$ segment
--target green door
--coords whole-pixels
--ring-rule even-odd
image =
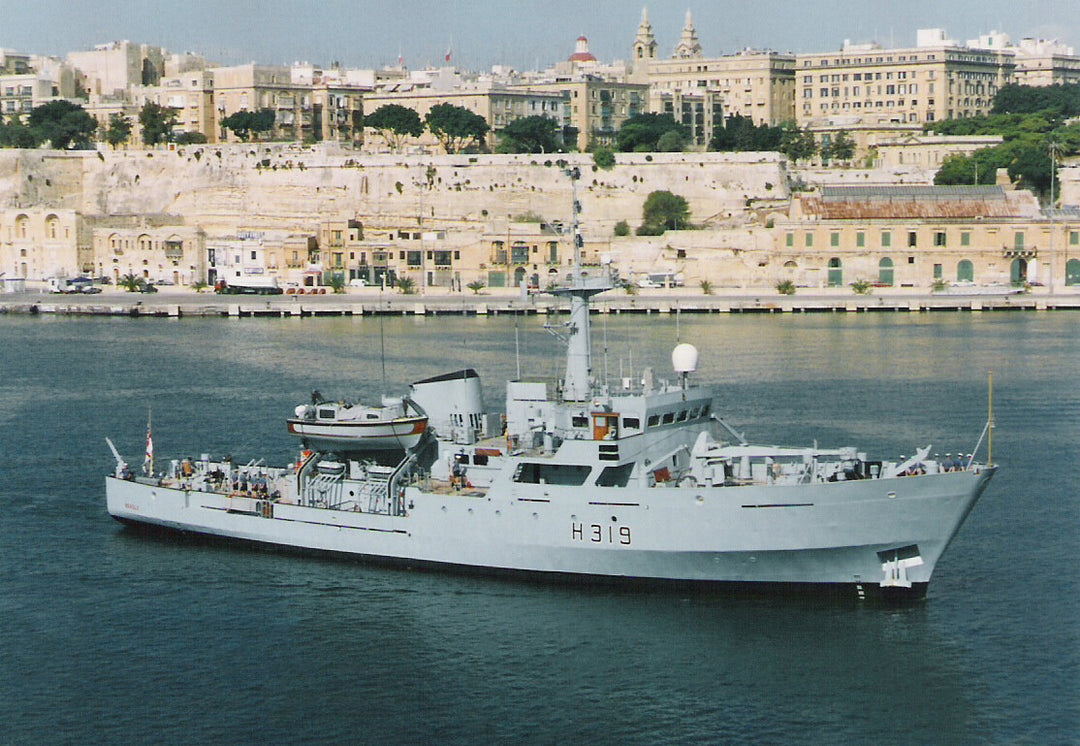
[[[1012,261],[1010,268],[1010,279],[1012,284],[1017,285],[1021,285],[1027,281],[1027,263],[1025,259],[1021,258],[1017,258]]]
[[[841,260],[835,257],[829,260],[828,265],[828,286],[833,287],[843,286],[843,276]]]
[[[972,282],[974,279],[973,263],[969,260],[964,259],[959,262],[957,268],[957,281],[963,281]]]
[[[1080,285],[1080,259],[1073,258],[1069,260],[1066,264],[1065,284],[1071,286],[1076,285]]]
[[[879,276],[878,280],[879,284],[886,286],[893,286],[894,282],[894,278],[893,261],[887,257],[881,259],[879,263]]]

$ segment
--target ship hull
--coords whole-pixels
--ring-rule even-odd
[[[701,488],[592,488],[584,495],[581,489],[547,485],[515,485],[492,489],[485,495],[430,493],[411,486],[405,491],[406,514],[401,516],[315,508],[107,478],[108,512],[120,521],[294,550],[348,556],[391,564],[592,583],[630,583],[651,586],[718,586],[749,590],[848,589],[860,596],[923,596],[937,561],[984,490],[994,470],[988,469],[902,478],[808,485]]]

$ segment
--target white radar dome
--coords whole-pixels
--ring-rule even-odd
[[[687,373],[694,372],[697,366],[699,353],[696,347],[687,343],[683,343],[676,346],[673,350],[671,355],[673,368],[677,373]]]

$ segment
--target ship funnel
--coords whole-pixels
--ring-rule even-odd
[[[698,363],[699,353],[696,347],[687,343],[683,343],[676,346],[673,350],[671,355],[673,368],[677,373],[683,374],[690,373],[695,371]]]

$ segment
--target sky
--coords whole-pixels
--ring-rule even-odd
[[[479,72],[499,63],[521,70],[542,69],[569,57],[579,34],[587,36],[593,54],[604,63],[628,58],[644,3],[647,7],[661,57],[669,57],[679,38],[687,9],[691,11],[705,56],[719,56],[749,47],[784,52],[819,52],[839,49],[846,38],[856,42],[876,41],[886,46],[913,46],[917,28],[939,27],[961,42],[992,30],[1006,31],[1016,41],[1025,36],[1056,38],[1080,50],[1080,0],[756,0],[652,0],[648,2],[629,0],[320,0],[313,2],[267,0],[0,0],[0,47],[25,53],[59,55],[122,39],[164,47],[173,52],[194,51],[219,64],[290,64],[297,61],[368,68],[395,64],[400,54],[411,69],[440,64],[449,49],[454,65]]]

